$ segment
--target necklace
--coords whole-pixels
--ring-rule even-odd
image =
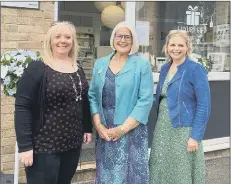
[[[72,87],[75,93],[75,100],[76,102],[82,100],[82,90],[83,90],[81,79],[78,73],[78,71],[79,69],[73,73],[77,74],[76,75],[78,79],[79,83],[78,83],[80,88],[80,92],[78,96],[77,87],[75,81],[72,76],[68,73],[66,73],[69,77],[71,79]],[[62,67],[60,67],[61,71],[63,71],[64,74],[64,68]],[[74,65],[74,64],[71,64],[71,65],[75,70]]]
[[[76,98],[75,97],[76,102],[80,100],[82,100],[82,83],[79,75],[77,71],[75,73],[79,81],[79,83],[78,83],[80,87],[80,92],[78,96],[78,94],[76,85],[74,80],[72,76],[68,73],[67,73],[70,78],[72,82],[72,86],[74,90]]]

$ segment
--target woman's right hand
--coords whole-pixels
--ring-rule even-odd
[[[28,166],[32,166],[33,162],[33,150],[28,150],[30,151],[27,151],[19,153],[21,163],[25,166],[28,167]]]
[[[97,113],[93,115],[93,123],[95,128],[99,135],[101,139],[103,139],[107,141],[111,141],[112,138],[110,138],[109,133],[109,129],[106,128],[101,122],[99,113]]]
[[[106,128],[101,124],[102,125],[97,126],[96,129],[101,139],[103,139],[107,141],[111,141],[111,138],[109,136],[109,130]]]

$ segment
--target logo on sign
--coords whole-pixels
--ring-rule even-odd
[[[196,25],[199,25],[200,12],[198,12],[198,6],[195,6],[194,8],[190,5],[189,4],[188,9],[190,11],[186,11],[187,18],[186,20],[186,24],[189,25],[194,25],[192,26]]]
[[[192,33],[201,34],[205,33],[207,31],[206,26],[206,24],[200,24],[200,20],[201,12],[197,11],[199,10],[198,6],[194,6],[194,8],[191,4],[190,6],[189,4],[188,9],[186,12],[186,23],[183,24],[185,25],[178,25],[178,30],[184,30],[188,31]]]

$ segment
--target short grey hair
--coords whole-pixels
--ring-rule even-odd
[[[113,50],[116,50],[114,46],[114,38],[117,31],[122,28],[126,28],[130,30],[132,38],[132,45],[129,55],[136,54],[134,53],[138,52],[139,47],[138,38],[136,33],[135,28],[134,28],[126,22],[124,21],[119,23],[118,23],[113,30],[110,38],[110,45]]]

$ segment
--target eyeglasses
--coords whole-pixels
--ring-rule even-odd
[[[124,35],[120,34],[116,35],[115,33],[115,39],[118,41],[122,40],[123,37],[125,41],[131,41],[132,37],[129,35]]]

